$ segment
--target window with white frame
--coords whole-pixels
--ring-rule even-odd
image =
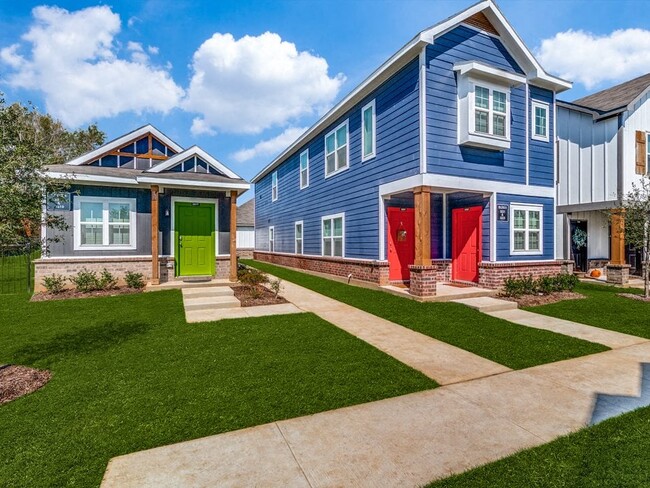
[[[363,107],[361,112],[362,124],[362,161],[366,161],[376,156],[376,125],[375,100],[373,100]]]
[[[542,254],[543,250],[542,231],[542,217],[543,213],[542,206],[538,205],[529,205],[511,204],[511,252],[514,254]]]
[[[135,199],[125,199],[105,197],[92,197],[76,196],[74,200],[74,249],[103,249],[107,248],[120,249],[135,249],[136,245],[135,235],[136,205]]]
[[[532,104],[532,114],[531,118],[532,128],[531,127],[532,138],[538,140],[548,142],[549,140],[549,105],[543,102],[533,101]]]
[[[325,175],[326,177],[348,168],[348,122],[347,120],[325,136]]]
[[[299,170],[300,174],[300,189],[303,189],[309,186],[309,151],[308,149],[300,153],[300,166]]]
[[[498,89],[489,85],[478,82],[474,84],[474,123],[473,132],[483,134],[504,138],[509,137],[508,111],[509,99],[509,93],[504,89]]]
[[[295,254],[303,254],[303,223],[304,222],[300,221],[295,223]]]
[[[277,171],[276,171],[272,173],[272,201],[276,201],[278,198],[278,176]]]
[[[275,236],[274,227],[270,225],[268,233],[269,243],[269,252],[274,252],[274,244]]]
[[[336,214],[338,215],[327,216],[322,218],[322,256],[343,257],[344,255],[344,214]]]

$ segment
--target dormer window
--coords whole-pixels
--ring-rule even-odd
[[[453,69],[458,73],[458,144],[479,147],[494,150],[504,150],[510,148],[510,88],[525,82],[525,78],[521,75],[509,72],[474,61],[456,64]]]

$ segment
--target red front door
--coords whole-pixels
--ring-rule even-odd
[[[478,264],[482,256],[481,234],[482,207],[467,207],[467,208],[452,209],[452,279],[457,280],[478,282]]]
[[[397,281],[400,280],[406,281],[410,279],[410,274],[408,266],[414,263],[415,246],[414,231],[415,220],[414,217],[414,209],[410,208],[404,208],[388,207],[388,250],[389,272],[389,279]]]

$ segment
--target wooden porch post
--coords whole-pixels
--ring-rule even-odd
[[[237,254],[236,243],[237,221],[237,191],[231,191],[230,196],[231,203],[230,210],[230,268],[229,279],[233,282],[237,281]]]
[[[619,265],[625,264],[625,230],[624,215],[622,209],[611,215],[611,255],[610,264]]]
[[[151,185],[151,243],[152,269],[151,282],[154,286],[160,283],[159,272],[159,241],[158,237],[159,231],[159,185]]]
[[[415,254],[414,265],[419,266],[429,266],[432,264],[431,259],[431,222],[430,187],[423,186],[414,188],[415,214]]]

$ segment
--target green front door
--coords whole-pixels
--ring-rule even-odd
[[[208,203],[197,203],[175,202],[175,252],[176,276],[214,275],[215,263],[215,205]]]

